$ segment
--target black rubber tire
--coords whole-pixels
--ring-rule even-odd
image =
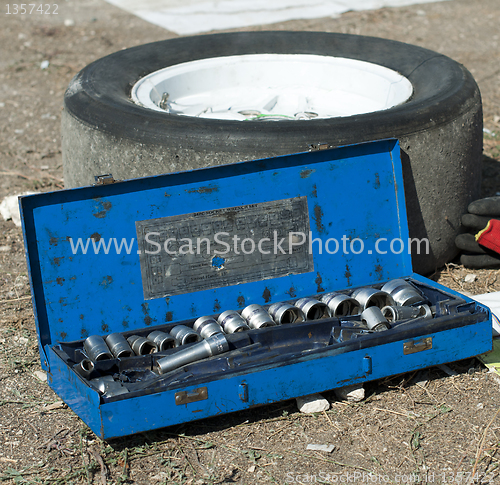
[[[397,137],[401,144],[408,217],[411,237],[429,238],[431,254],[413,255],[414,270],[425,275],[456,256],[455,237],[460,231],[460,219],[470,201],[479,197],[482,138],[482,114],[480,93],[474,79],[464,67],[447,57],[425,49],[389,40],[352,35],[311,32],[245,32],[180,38],[140,46],[114,53],[87,66],[72,80],[65,95],[62,122],[64,176],[66,188],[92,184],[94,175],[111,172],[117,180],[305,151],[310,143],[325,142],[335,146],[390,137]],[[313,54],[351,58],[375,63],[397,71],[409,79],[415,91],[408,102],[387,110],[341,118],[257,123],[194,118],[165,114],[140,107],[131,101],[130,90],[138,79],[158,69],[188,61],[213,57],[256,53]]]

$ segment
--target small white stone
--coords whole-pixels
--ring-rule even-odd
[[[340,388],[334,389],[336,396],[341,400],[346,400],[350,402],[357,402],[362,401],[365,397],[365,392],[362,384],[355,384],[353,385],[347,386]]]
[[[49,66],[49,61],[47,60],[45,60],[41,62],[40,67],[43,70],[48,68]]]
[[[311,444],[307,444],[306,450],[319,451],[330,453],[335,449],[335,446],[333,445],[312,444]]]
[[[45,371],[35,371],[34,374],[34,376],[38,379],[43,382],[47,382],[47,375]]]
[[[10,246],[0,246],[0,252],[6,252],[10,251],[11,247],[10,249]]]
[[[483,409],[484,405],[483,407],[483,403],[478,403],[476,407],[478,408],[476,409]]]
[[[303,413],[312,413],[325,411],[329,409],[330,405],[328,401],[320,394],[313,394],[306,396],[298,397],[296,400],[299,411]]]
[[[65,19],[64,21],[64,25],[68,27],[74,26],[75,25],[75,21],[72,19]]]
[[[29,343],[29,339],[25,337],[20,337],[18,341],[20,344],[25,345]]]
[[[477,279],[477,275],[475,274],[467,274],[464,279],[465,282],[468,283],[472,283],[476,281]]]
[[[151,477],[151,480],[155,481],[159,481],[166,482],[168,478],[168,476],[166,472],[161,471],[158,474]]]

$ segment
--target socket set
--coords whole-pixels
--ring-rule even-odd
[[[96,335],[88,337],[83,344],[87,356],[90,361],[145,355],[196,342],[209,338],[217,334],[230,334],[243,331],[263,329],[270,326],[312,321],[327,317],[342,317],[359,315],[360,321],[368,330],[389,329],[391,322],[420,317],[431,318],[433,313],[421,293],[414,286],[402,279],[397,279],[387,283],[379,290],[370,287],[357,289],[351,295],[343,293],[333,292],[314,298],[302,298],[294,302],[279,302],[266,307],[258,304],[251,304],[240,312],[228,310],[218,315],[200,317],[189,325],[176,325],[168,333],[156,330],[144,336],[133,335],[126,338],[121,333],[113,333],[103,337]],[[400,308],[410,304],[415,305],[410,308]],[[353,297],[358,296],[359,301]]]
[[[114,438],[224,414],[349,385],[357,384],[481,354],[492,348],[491,314],[485,306],[413,272],[403,188],[412,182],[403,179],[398,140],[381,140],[374,142],[213,167],[113,183],[113,177],[99,177],[95,186],[20,197],[20,204],[42,369],[47,370],[48,384],[101,439]]]
[[[113,333],[104,336],[93,335],[81,342],[61,345],[65,355],[61,354],[81,377],[85,378],[101,395],[105,402],[122,399],[124,395],[144,390],[148,388],[157,390],[177,385],[183,379],[206,377],[207,366],[212,366],[215,359],[226,362],[245,353],[253,354],[258,347],[258,361],[263,351],[262,343],[271,333],[273,344],[265,347],[265,352],[271,356],[273,346],[282,349],[290,339],[287,335],[292,327],[300,325],[301,332],[321,333],[323,341],[313,343],[298,337],[286,351],[295,355],[326,346],[341,348],[354,339],[366,338],[376,333],[420,323],[436,316],[452,315],[469,310],[473,306],[460,299],[448,298],[436,300],[436,295],[426,297],[427,290],[407,280],[398,278],[381,285],[365,287],[343,292],[330,292],[320,295],[266,305],[250,304],[240,311],[227,310],[219,314],[203,316],[159,329],[144,329],[133,334]],[[253,357],[253,367],[257,363]],[[201,362],[208,359],[211,363]]]

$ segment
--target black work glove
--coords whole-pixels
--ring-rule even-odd
[[[491,219],[500,219],[500,197],[490,197],[477,200],[469,204],[468,209],[468,213],[462,216],[462,224],[470,230],[470,232],[458,235],[455,240],[456,245],[463,253],[460,258],[460,262],[465,266],[471,268],[485,268],[500,267],[500,254],[479,244],[476,240],[475,235],[486,228]]]

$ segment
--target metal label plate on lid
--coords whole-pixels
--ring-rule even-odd
[[[313,256],[309,251],[309,217],[306,196],[288,199],[231,207],[136,222],[144,296],[151,299],[232,285],[314,271]],[[298,240],[290,249],[290,234]]]

